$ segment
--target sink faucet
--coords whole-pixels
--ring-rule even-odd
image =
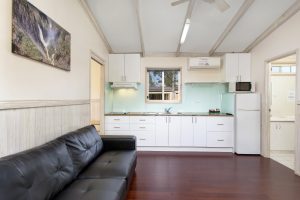
[[[165,108],[165,113],[172,113],[170,112],[172,108],[173,107],[167,107],[169,108]]]

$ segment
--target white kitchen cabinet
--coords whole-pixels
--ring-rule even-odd
[[[207,145],[207,117],[206,117],[196,116],[198,117],[194,117],[194,146],[202,147],[206,147]]]
[[[155,119],[155,130],[156,146],[169,146],[169,131],[168,116],[156,116]]]
[[[207,117],[207,147],[220,147],[220,148],[224,147],[229,148],[235,146],[233,145],[234,137],[234,118],[232,117]]]
[[[135,135],[136,137],[137,146],[155,146],[155,129],[154,125],[155,117],[151,116],[130,116],[129,119],[130,123],[130,127],[131,135]]]
[[[225,82],[247,82],[251,81],[251,76],[250,78],[251,70],[251,54],[247,53],[229,53],[225,55],[223,59],[223,66],[225,74]]]
[[[192,116],[184,116],[182,117],[181,132],[181,146],[194,146],[194,117]]]
[[[180,146],[181,144],[181,116],[168,116],[169,132],[169,146]]]
[[[192,146],[205,147],[206,145],[206,117],[188,116],[184,116],[182,117],[181,134],[181,146],[185,146],[187,147]]]
[[[271,150],[286,151],[294,151],[295,149],[295,142],[294,144],[295,138],[295,122],[291,121],[278,121],[276,122],[271,122],[271,131],[270,142]]]
[[[140,55],[138,54],[109,54],[109,82],[140,82]]]

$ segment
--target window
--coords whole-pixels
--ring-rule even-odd
[[[180,80],[180,70],[178,69],[148,69],[147,72],[147,88],[146,90],[147,102],[164,102],[168,103],[168,102],[172,103],[180,102],[181,97]]]
[[[277,74],[281,73],[288,74],[295,74],[296,72],[296,66],[292,65],[273,65],[271,69],[272,73]]]

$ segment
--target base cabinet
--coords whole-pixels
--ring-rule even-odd
[[[234,143],[234,117],[217,117],[195,116],[106,116],[105,121],[105,134],[112,135],[135,135],[137,139],[137,146],[142,147],[201,147],[228,148],[232,148]]]

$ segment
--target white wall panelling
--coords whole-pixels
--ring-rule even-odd
[[[1,129],[0,138],[0,157],[19,152],[43,144],[60,136],[70,131],[74,130],[90,124],[90,107],[89,103],[83,103],[85,104],[52,106],[47,107],[35,107],[15,109],[0,109],[0,125]]]

